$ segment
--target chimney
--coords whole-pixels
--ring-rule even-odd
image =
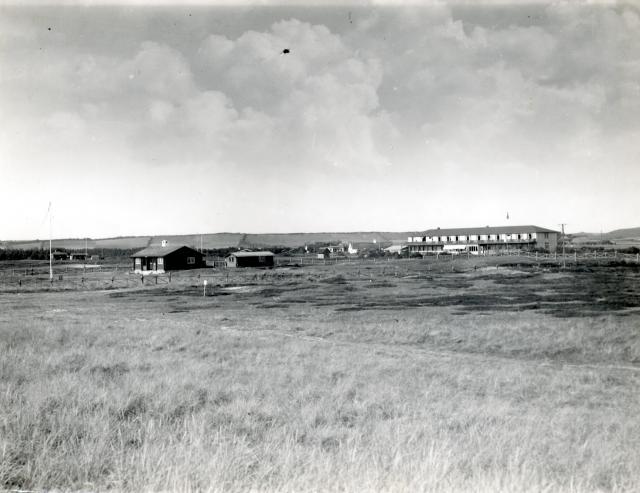
[[[161,245],[163,248],[166,247],[168,242],[166,241],[168,240],[162,240]]]

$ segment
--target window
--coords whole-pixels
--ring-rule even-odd
[[[187,257],[187,264],[191,264],[189,265],[195,264],[195,257]]]
[[[549,233],[544,233],[544,238],[547,239],[549,238]]]
[[[259,263],[264,263],[265,261],[265,256],[259,256]]]
[[[160,267],[161,266],[164,264],[164,258],[162,257],[158,257],[157,259],[157,263]]]
[[[141,264],[141,258],[135,258],[135,264],[136,266],[140,266]]]

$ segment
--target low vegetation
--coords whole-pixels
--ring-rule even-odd
[[[584,265],[569,269],[526,263],[507,265],[502,260],[474,260],[453,262],[403,261],[238,271],[232,273],[204,271],[174,275],[173,283],[101,290],[7,292],[0,295],[0,489],[233,491],[640,491],[640,272],[635,265]],[[210,281],[205,297],[201,282],[205,275]]]

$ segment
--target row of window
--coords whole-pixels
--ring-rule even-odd
[[[196,258],[194,257],[187,257],[187,264],[192,265],[196,264]],[[157,260],[157,265],[159,266],[163,266],[164,264],[164,258],[162,257],[158,257]],[[135,257],[135,262],[136,266],[141,265],[142,261],[142,259],[138,257],[136,259]]]
[[[453,242],[476,241],[480,241],[484,240],[488,241],[511,240],[532,240],[536,238],[536,233],[522,233],[520,234],[500,234],[478,235],[458,235],[454,236],[412,237],[408,238],[408,242]],[[545,239],[549,239],[549,233],[543,233]]]
[[[164,261],[165,260],[161,257],[158,257],[157,260],[157,265],[163,265]],[[138,257],[136,258],[135,259],[135,264],[137,265],[141,265],[142,261],[142,259]],[[187,262],[190,263],[195,263],[195,257],[193,262]]]

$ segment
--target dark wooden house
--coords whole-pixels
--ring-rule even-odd
[[[132,255],[133,263],[133,268],[136,273],[162,273],[168,271],[194,269],[206,267],[206,263],[204,255],[193,249],[184,245],[170,246],[163,242],[163,246],[149,247],[142,250]]]
[[[53,251],[52,253],[51,251],[51,256],[54,261],[57,260],[68,260],[69,256],[67,252],[57,251]]]
[[[257,251],[253,252],[237,252],[229,254],[225,259],[226,265],[228,267],[273,267],[274,265],[274,254],[269,251]]]

